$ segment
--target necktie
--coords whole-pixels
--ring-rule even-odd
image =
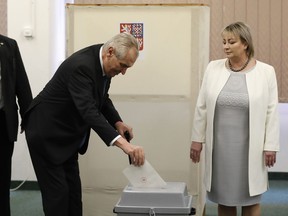
[[[105,95],[106,91],[107,84],[108,80],[107,76],[104,76],[103,79],[103,97]]]

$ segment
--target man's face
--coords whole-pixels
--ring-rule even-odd
[[[105,55],[103,59],[103,65],[105,74],[109,77],[113,77],[121,73],[123,75],[124,75],[129,67],[132,67],[135,62],[137,58],[137,53],[135,48],[131,48],[123,59],[118,59],[115,54],[115,49],[114,51],[113,47],[110,47]]]

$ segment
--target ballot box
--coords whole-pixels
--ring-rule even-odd
[[[138,188],[128,185],[125,187],[119,200],[115,206],[113,212],[119,216],[178,216],[182,216],[195,215],[195,210],[192,206],[192,196],[188,195],[187,188],[186,184],[182,182],[167,182],[167,186],[160,188]]]

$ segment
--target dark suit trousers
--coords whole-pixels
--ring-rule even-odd
[[[10,216],[10,194],[11,172],[11,163],[14,146],[14,142],[9,141],[7,134],[6,122],[5,115],[4,111],[0,110],[0,185],[0,212],[1,216]]]
[[[81,182],[79,173],[78,156],[78,151],[70,158],[61,164],[56,164],[49,160],[47,156],[41,148],[41,135],[35,133],[35,127],[37,127],[37,111],[30,114],[25,131],[30,154],[41,192],[42,197],[43,209],[46,216],[82,216]]]

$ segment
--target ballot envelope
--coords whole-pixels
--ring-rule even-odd
[[[128,185],[125,187],[119,200],[115,206],[113,211],[119,216],[145,216],[182,216],[195,215],[195,208],[192,207],[192,196],[188,194],[186,184],[183,182],[165,182],[167,183],[165,187],[153,188],[154,187],[148,188],[135,187]]]

